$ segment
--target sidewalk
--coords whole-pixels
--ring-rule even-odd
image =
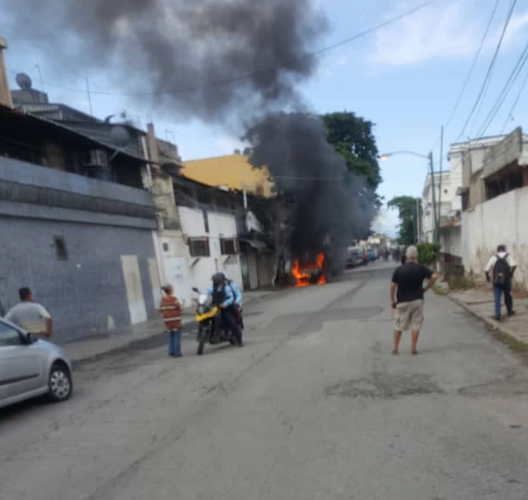
[[[112,330],[87,337],[84,339],[62,345],[74,363],[106,354],[112,351],[122,349],[133,346],[135,343],[139,347],[143,343],[156,337],[164,335],[164,328],[162,319],[159,317],[146,322],[134,325],[121,329]],[[243,293],[243,302],[244,306],[252,302],[260,299],[275,292],[273,289],[261,289]],[[194,306],[186,309],[182,311],[182,327],[183,333],[189,332],[193,329],[194,317]]]
[[[462,291],[449,291],[447,296],[460,305],[470,313],[483,320],[494,329],[503,333],[528,346],[528,300],[525,296],[513,293],[515,315],[507,318],[504,303],[503,301],[503,316],[501,321],[497,321],[493,318],[494,310],[494,304],[493,293],[491,285],[487,284],[480,284],[473,289]]]

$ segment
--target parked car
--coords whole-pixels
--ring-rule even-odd
[[[363,247],[350,247],[347,251],[347,267],[354,267],[359,266],[364,264],[363,259]]]
[[[377,260],[377,256],[375,250],[371,249],[368,249],[367,252],[368,261],[371,262]]]
[[[47,394],[50,400],[54,402],[66,401],[71,395],[73,388],[71,362],[62,348],[37,336],[28,333],[7,321],[0,319],[0,408],[12,404],[41,395]]]

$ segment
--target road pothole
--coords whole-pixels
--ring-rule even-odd
[[[325,395],[330,396],[337,396],[347,398],[394,399],[407,396],[433,394],[443,394],[444,392],[432,379],[430,375],[424,374],[416,374],[398,373],[394,374],[382,373],[375,373],[370,377],[340,382],[325,389]]]

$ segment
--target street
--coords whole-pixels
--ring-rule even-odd
[[[183,341],[183,359],[167,358],[165,344],[153,343],[138,351],[123,350],[76,366],[74,397],[68,402],[54,406],[37,400],[0,410],[0,500],[173,500],[271,500],[356,499],[361,500],[524,499],[528,498],[528,378],[525,365],[487,332],[486,327],[448,299],[430,292],[426,298],[426,322],[418,346],[420,355],[411,357],[409,333],[404,334],[399,357],[391,356],[392,334],[389,283],[394,263],[378,263],[352,270],[327,285],[281,291],[251,303],[245,309],[245,348],[206,346],[205,356],[197,357],[195,340],[188,334]]]

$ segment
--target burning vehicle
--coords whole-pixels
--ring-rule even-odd
[[[291,273],[295,287],[305,287],[313,284],[318,285],[323,285],[327,283],[326,271],[324,266],[325,262],[325,254],[321,252],[316,255],[314,260],[310,261],[294,259],[292,266]]]

